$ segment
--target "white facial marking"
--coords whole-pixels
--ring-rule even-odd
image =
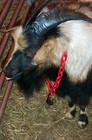
[[[19,26],[14,33],[14,39],[15,45],[13,54],[16,50],[17,50],[21,48],[19,45],[18,40],[20,37],[21,36],[23,35],[23,30],[22,26]]]
[[[10,61],[11,60],[12,60],[13,55],[16,51],[20,49],[21,51],[22,47],[19,46],[18,39],[21,37],[19,36],[23,36],[23,30],[22,26],[18,26],[18,28],[17,26],[15,30],[14,28],[14,32],[13,30],[11,34],[14,40],[15,45],[14,43],[14,49],[9,60],[8,61],[6,65],[7,66]]]

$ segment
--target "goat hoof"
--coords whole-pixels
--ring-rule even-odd
[[[55,96],[49,94],[46,101],[48,103],[46,104],[53,105],[55,102]]]
[[[86,114],[81,114],[79,117],[78,125],[79,127],[84,129],[87,125],[88,123],[88,118]]]

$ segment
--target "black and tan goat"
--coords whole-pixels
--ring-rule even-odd
[[[92,39],[92,20],[86,16],[78,12],[75,12],[71,10],[63,8],[56,8],[44,13],[37,17],[35,21],[30,25],[28,21],[26,25],[17,27],[12,33],[15,43],[15,48],[12,56],[10,60],[5,67],[4,70],[7,80],[15,80],[20,87],[25,91],[25,96],[31,96],[35,87],[37,90],[42,86],[43,82],[47,78],[54,82],[57,76],[57,73],[60,65],[60,61],[63,53],[67,50],[68,57],[63,77],[59,87],[57,90],[57,95],[62,97],[66,97],[68,101],[69,105],[69,112],[66,113],[66,117],[71,118],[75,116],[76,110],[75,104],[79,105],[80,109],[80,113],[78,121],[78,125],[83,129],[88,123],[88,118],[86,112],[86,108],[92,95]]]

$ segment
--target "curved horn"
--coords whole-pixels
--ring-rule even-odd
[[[30,24],[31,25],[35,20],[37,16],[41,11],[51,0],[47,0],[43,2],[43,0],[41,1],[40,2],[38,5],[35,9],[36,10],[33,10],[32,14],[25,24],[24,23],[24,28],[28,28],[26,27]]]
[[[64,22],[71,20],[84,20],[89,22],[92,23],[92,19],[91,19],[84,15],[78,12],[75,12],[71,10],[63,8],[62,9],[60,8],[56,8],[51,10],[50,11],[43,14],[36,19],[34,23],[33,21],[33,23],[28,30],[28,32],[25,32],[25,34],[29,43],[28,47],[29,46],[30,47],[25,48],[28,50],[26,50],[27,54],[31,53],[31,58],[33,58],[36,53],[36,52],[41,46],[44,40],[44,34],[48,32],[51,29],[61,23]]]
[[[71,10],[64,8],[55,8],[51,10],[50,11],[43,14],[36,19],[28,30],[28,32],[25,32],[25,34],[29,40],[28,42],[30,43],[29,46],[31,47],[26,48],[29,50],[26,50],[28,54],[29,53],[31,52],[31,57],[35,57],[33,56],[37,53],[36,52],[41,46],[43,42],[44,38],[44,34],[48,32],[51,29],[61,23],[64,22],[71,20],[84,20],[89,22],[92,23],[92,19],[91,19],[88,17],[78,12],[75,12]]]
[[[32,25],[30,29],[31,31],[31,28],[34,28],[35,31],[37,36],[41,37],[42,36],[51,29],[61,23],[64,22],[71,20],[82,20],[92,23],[92,19],[91,19],[85,15],[81,14],[82,13],[77,12],[64,8],[55,8],[51,10],[50,11],[43,14],[39,17],[38,17],[34,23]]]

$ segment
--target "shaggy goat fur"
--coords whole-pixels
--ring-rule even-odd
[[[63,97],[67,98],[69,105],[69,110],[66,114],[66,117],[71,118],[75,116],[76,111],[75,104],[79,105],[80,109],[80,113],[79,117],[78,124],[81,128],[84,128],[88,123],[88,118],[86,112],[86,106],[87,106],[92,95],[92,85],[91,87],[92,81],[92,38],[91,40],[92,32],[92,21],[91,19],[91,23],[86,21],[80,20],[72,20],[60,24],[56,26],[44,34],[44,40],[41,47],[40,48],[36,53],[36,54],[32,60],[32,64],[36,64],[36,66],[32,70],[31,66],[24,71],[19,79],[17,79],[17,83],[25,92],[25,96],[29,96],[33,94],[34,89],[40,90],[46,78],[48,78],[52,81],[54,82],[57,76],[57,73],[59,68],[60,62],[62,55],[66,50],[68,54],[68,59],[66,65],[64,75],[59,87],[57,90],[57,95]],[[19,58],[17,57],[22,55],[21,54],[25,49],[27,45],[26,39],[24,39],[22,27],[20,26],[12,33],[15,43],[15,48],[13,54],[14,54],[13,58]],[[24,58],[22,58],[22,64],[20,60],[20,58],[17,62],[21,69],[23,63],[28,64],[26,63],[31,63],[29,57],[24,60],[23,62]],[[32,52],[30,50],[27,55],[30,56]],[[89,15],[89,11],[87,9],[88,13],[85,13]],[[13,64],[16,65],[16,62]]]

